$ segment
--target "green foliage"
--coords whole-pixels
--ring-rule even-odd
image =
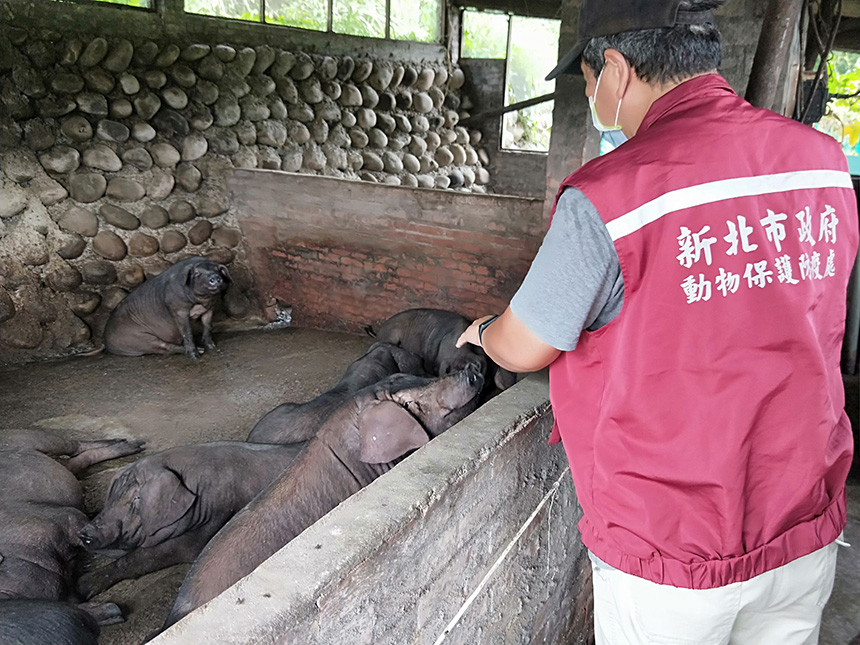
[[[327,25],[327,0],[266,0],[266,22],[276,24],[312,30],[326,31]]]
[[[544,80],[546,75],[556,64],[560,24],[558,20],[539,19],[513,16],[511,30],[510,56],[508,60],[505,104],[508,105],[553,92],[554,82]],[[506,115],[503,136],[503,147],[527,150],[548,150],[551,130],[553,102],[546,102],[530,108]]]
[[[441,6],[440,0],[396,0],[391,2],[390,31],[391,38],[402,40],[429,42],[437,42],[440,36]]]
[[[469,58],[502,59],[506,58],[508,23],[508,16],[503,14],[465,10],[463,14],[463,28],[462,57]]]
[[[849,155],[860,155],[860,95],[849,98],[833,99],[829,102],[827,115],[815,127],[842,142],[844,152]],[[841,51],[835,51],[828,61],[829,94],[856,94],[860,88],[860,54]]]
[[[334,32],[361,36],[383,38],[385,34],[385,0],[334,0],[333,9],[333,18],[332,27]]]
[[[117,4],[141,8],[152,8],[152,0],[97,0],[95,1],[111,4]],[[62,2],[67,0],[56,0]]]
[[[259,21],[259,0],[185,0],[185,12],[247,20]]]

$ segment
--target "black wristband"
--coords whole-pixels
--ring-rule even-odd
[[[478,328],[478,334],[479,346],[483,347],[482,339],[482,335],[485,329],[500,316],[495,314],[494,316],[481,323]]]

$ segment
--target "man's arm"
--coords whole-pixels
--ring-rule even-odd
[[[611,321],[620,311],[623,300],[623,282],[617,252],[602,220],[591,202],[577,189],[568,189],[560,198],[552,224],[534,261],[520,288],[503,314],[485,328],[481,338],[478,333],[479,325],[492,316],[479,317],[458,340],[458,347],[467,342],[483,347],[489,356],[501,366],[514,372],[525,372],[539,370],[554,361],[561,352],[574,350],[583,329],[594,330]]]

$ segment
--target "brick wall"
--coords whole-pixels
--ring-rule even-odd
[[[271,312],[276,299],[292,306],[293,321],[296,326],[356,330],[410,307],[436,307],[454,310],[469,316],[502,311],[517,289],[543,237],[542,200],[410,189],[259,170],[235,170],[229,178],[251,266],[265,307]]]

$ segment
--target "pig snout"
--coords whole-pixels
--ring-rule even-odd
[[[484,378],[483,372],[480,366],[476,363],[470,363],[463,369],[461,373],[467,384],[471,387],[477,389],[481,388],[483,386]]]
[[[100,550],[112,545],[119,540],[120,533],[119,526],[114,527],[112,530],[100,522],[94,521],[84,526],[78,533],[78,537],[85,548],[89,551],[95,551]]]

